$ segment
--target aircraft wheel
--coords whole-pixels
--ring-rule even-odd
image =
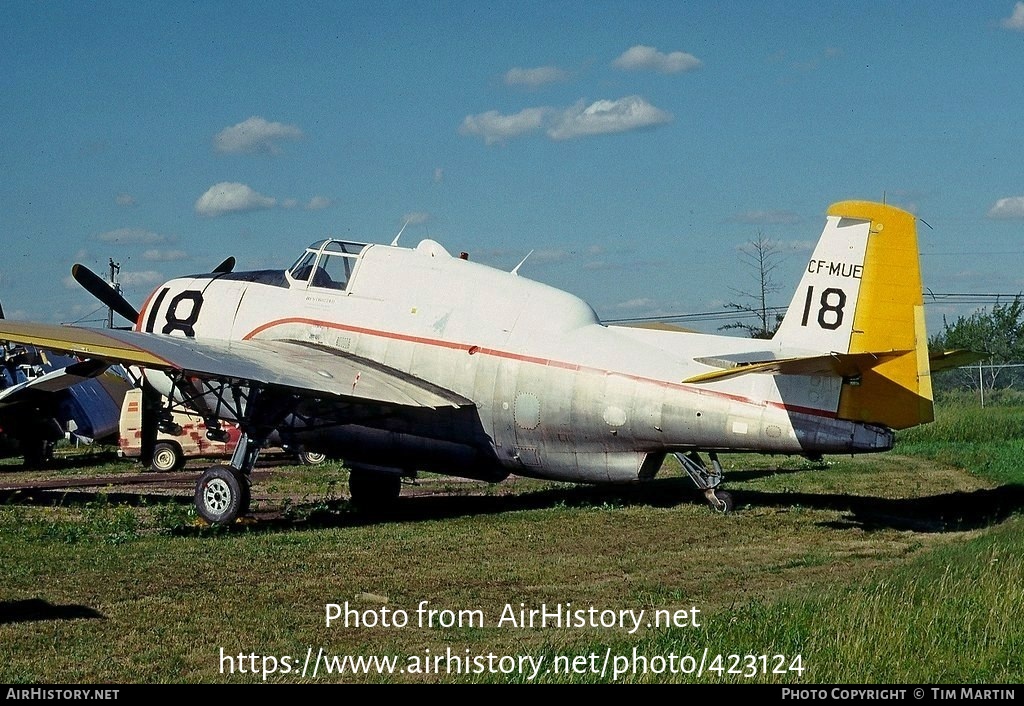
[[[401,477],[398,473],[370,471],[356,468],[350,471],[349,488],[352,501],[359,509],[372,511],[385,509],[393,504],[400,495],[401,485]]]
[[[734,508],[734,501],[732,495],[727,491],[720,490],[713,493],[714,502],[711,503],[714,510],[720,513],[725,514],[732,512]]]
[[[239,472],[229,467],[217,466],[206,469],[197,483],[195,495],[195,505],[201,517],[211,524],[229,524],[247,511],[251,500],[249,481]]]
[[[170,472],[178,469],[184,464],[184,458],[180,450],[173,444],[162,442],[155,445],[152,458],[151,465],[152,470],[158,472]]]
[[[326,454],[319,452],[309,451],[305,449],[301,449],[297,455],[300,464],[313,466],[320,465],[326,462],[327,458]]]
[[[25,468],[32,469],[42,468],[53,459],[53,454],[54,446],[53,442],[38,438],[26,438],[19,441],[22,448],[23,458],[23,464]]]

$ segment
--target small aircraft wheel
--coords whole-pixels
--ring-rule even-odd
[[[712,504],[712,508],[716,511],[725,514],[732,512],[734,508],[734,501],[732,496],[728,491],[720,490],[719,491],[715,491],[713,496],[715,500]]]
[[[251,496],[248,480],[239,472],[229,467],[216,466],[207,469],[201,476],[197,483],[195,495],[195,504],[200,516],[212,524],[229,524],[248,510]]]
[[[166,442],[162,442],[155,445],[152,456],[151,467],[153,471],[160,472],[170,472],[178,469],[184,464],[184,458],[181,452],[175,445]]]
[[[320,465],[326,462],[327,458],[326,454],[320,452],[310,451],[302,448],[297,455],[300,464],[313,466]]]
[[[393,504],[400,495],[401,487],[401,477],[398,473],[371,471],[363,469],[355,468],[350,471],[349,490],[352,501],[359,509],[370,511],[378,511],[386,508]]]

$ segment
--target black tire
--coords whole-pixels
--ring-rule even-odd
[[[151,464],[152,471],[163,473],[174,471],[180,469],[184,464],[185,459],[179,447],[173,443],[161,442],[154,446]]]
[[[54,443],[45,439],[33,438],[19,440],[23,455],[23,464],[25,468],[32,469],[39,469],[49,464],[53,457]]]
[[[727,514],[732,512],[734,508],[734,501],[732,495],[727,491],[722,490],[714,492],[714,494],[719,504],[711,506],[717,512],[723,514]]]
[[[322,465],[327,459],[327,455],[321,452],[311,451],[302,448],[297,454],[298,461],[301,465],[314,466]]]
[[[219,466],[209,468],[203,473],[197,483],[194,500],[199,515],[209,523],[217,525],[229,524],[248,511],[251,497],[251,493],[248,480],[239,472],[229,467]]]
[[[401,477],[398,473],[371,471],[357,468],[350,471],[349,490],[352,502],[357,508],[367,511],[378,511],[386,509],[394,505],[400,494],[401,488]]]

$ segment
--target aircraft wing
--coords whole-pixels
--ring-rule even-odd
[[[307,397],[334,397],[341,400],[427,408],[472,406],[470,400],[415,376],[361,357],[297,341],[261,340],[232,341],[202,340],[114,329],[91,329],[0,320],[0,340],[28,344],[110,364],[120,363],[167,371],[178,371],[197,378],[243,381],[285,388]]]
[[[13,385],[0,391],[0,406],[19,400],[28,392],[51,393],[67,389],[86,380],[99,376],[107,369],[108,364],[102,361],[95,361],[87,360],[51,371],[27,381]]]

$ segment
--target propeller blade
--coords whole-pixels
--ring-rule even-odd
[[[232,272],[236,262],[234,256],[229,256],[215,268],[214,267],[213,273],[228,273]]]
[[[5,318],[2,306],[2,304],[0,304],[0,320],[4,319]]]
[[[132,323],[137,323],[139,316],[139,312],[104,280],[83,265],[75,264],[72,268],[72,276],[85,289],[105,305]]]

